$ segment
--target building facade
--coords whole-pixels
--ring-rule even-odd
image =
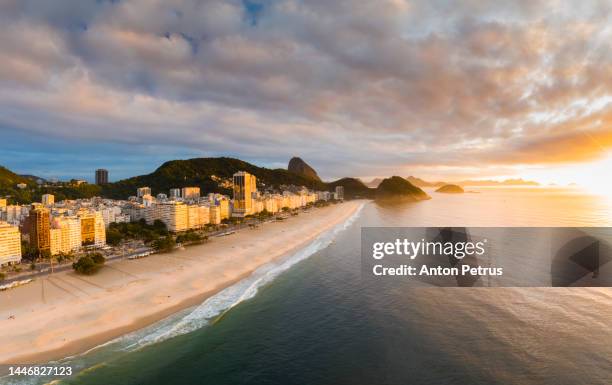
[[[97,169],[95,172],[95,182],[97,185],[101,185],[109,183],[108,182],[108,170],[104,169]]]
[[[55,202],[54,197],[55,199],[54,195],[50,194],[43,194],[41,198],[41,201],[44,206],[53,206]]]
[[[344,200],[344,187],[342,186],[336,186],[335,190],[334,199],[339,200]]]
[[[182,198],[185,200],[198,200],[200,197],[200,188],[198,187],[183,187],[181,191]]]
[[[82,244],[81,226],[81,222],[79,218],[74,216],[62,216],[53,218],[51,225],[52,226],[51,233],[51,253],[56,254],[60,252],[66,253],[66,254],[77,251],[81,248]],[[95,244],[95,221],[94,224],[94,234],[93,239]],[[54,229],[60,235],[54,234],[53,235]]]
[[[167,202],[159,202],[145,209],[145,219],[148,224],[153,224],[157,220],[164,222],[170,232],[177,232],[188,230],[189,220],[189,215],[188,206],[181,202],[169,201]]]
[[[141,187],[137,189],[137,197],[140,198],[141,198],[146,195],[151,195],[151,188],[149,187]]]
[[[171,188],[169,191],[169,197],[171,200],[175,200],[179,198],[181,198],[181,189],[177,188]]]
[[[106,227],[101,213],[97,211],[82,211],[77,214],[80,220],[81,234],[81,240],[82,246],[89,246],[94,245],[98,247],[106,245]]]
[[[40,207],[37,207],[30,210],[29,218],[28,216],[30,244],[34,247],[41,251],[50,251],[50,214],[48,209]]]
[[[5,222],[0,222],[0,266],[17,263],[21,262],[21,235],[18,227],[9,224]]]
[[[232,216],[239,217],[243,217],[247,215],[253,214],[253,194],[256,194],[257,190],[256,185],[256,177],[244,171],[240,171],[233,175],[233,192],[234,204],[232,214]]]

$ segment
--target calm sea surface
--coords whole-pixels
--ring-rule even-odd
[[[362,280],[360,260],[360,226],[612,226],[612,198],[586,195],[575,190],[509,188],[505,189],[478,189],[479,193],[452,195],[430,193],[434,199],[424,202],[382,206],[368,202],[353,221],[322,237],[307,249],[279,264],[262,269],[244,282],[222,292],[200,306],[183,312],[145,330],[129,335],[67,362],[80,368],[80,373],[64,383],[80,384],[383,384],[612,384],[612,288],[411,288],[402,279],[380,280]]]

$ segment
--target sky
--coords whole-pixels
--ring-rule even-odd
[[[0,6],[0,164],[16,171],[47,177],[92,179],[94,168],[108,168],[111,181],[152,171],[167,160],[207,156],[233,156],[267,167],[286,167],[289,157],[300,156],[315,168],[325,180],[345,176],[371,177],[397,175],[449,180],[516,177],[534,178],[544,182],[582,182],[591,171],[608,173],[612,145],[612,4],[608,1],[494,1],[390,0],[382,1],[310,0],[246,1],[140,0],[96,1],[74,0],[3,0]]]

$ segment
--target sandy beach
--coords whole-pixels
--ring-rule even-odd
[[[0,293],[0,364],[42,363],[79,353],[134,330],[142,328],[178,311],[201,303],[204,299],[242,279],[259,267],[306,245],[320,234],[347,220],[363,202],[351,201],[338,205],[312,210],[281,222],[266,223],[255,229],[245,229],[229,236],[213,238],[210,242],[170,253],[155,255],[137,260],[123,260],[108,264],[97,275],[85,276],[64,272],[37,279],[30,284]]]

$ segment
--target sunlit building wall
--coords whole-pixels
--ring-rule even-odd
[[[150,225],[156,220],[161,220],[167,227],[169,231],[174,232],[186,231],[189,227],[189,215],[188,206],[181,202],[169,201],[167,202],[159,202],[145,209],[145,219]]]
[[[0,267],[8,264],[19,263],[21,260],[21,236],[18,227],[5,222],[0,222]]]
[[[210,219],[209,223],[214,224],[220,224],[221,222],[221,214],[220,207],[218,206],[210,206],[209,215],[210,213]]]
[[[203,227],[210,222],[210,218],[209,207],[204,205],[189,205],[188,208],[188,229],[199,229]]]
[[[81,229],[81,223],[79,217],[57,217],[52,220],[52,228],[60,230],[61,235],[60,239],[59,252],[68,253],[80,250],[82,244]],[[95,232],[94,237],[95,239]]]
[[[140,198],[141,198],[146,195],[151,195],[151,188],[149,187],[141,187],[137,189],[137,197]]]
[[[80,211],[78,215],[81,223],[81,240],[83,246],[92,245],[100,247],[106,245],[106,227],[101,213],[97,211]]]
[[[50,194],[43,194],[41,198],[42,204],[45,206],[53,206],[55,202],[54,197],[55,199],[54,195]]]
[[[232,216],[239,217],[243,217],[253,213],[253,194],[257,192],[256,185],[256,177],[244,171],[240,171],[233,175],[233,194],[234,202]]]
[[[185,200],[196,200],[200,198],[200,188],[198,187],[183,187],[181,191],[182,198]]]
[[[55,228],[51,228],[50,231],[50,251],[51,255],[55,255],[61,252],[61,248],[62,244],[61,245],[62,237],[62,233],[61,229]]]
[[[41,251],[50,251],[50,214],[48,209],[40,207],[36,207],[30,210],[30,214],[28,219],[30,244],[34,247]]]

